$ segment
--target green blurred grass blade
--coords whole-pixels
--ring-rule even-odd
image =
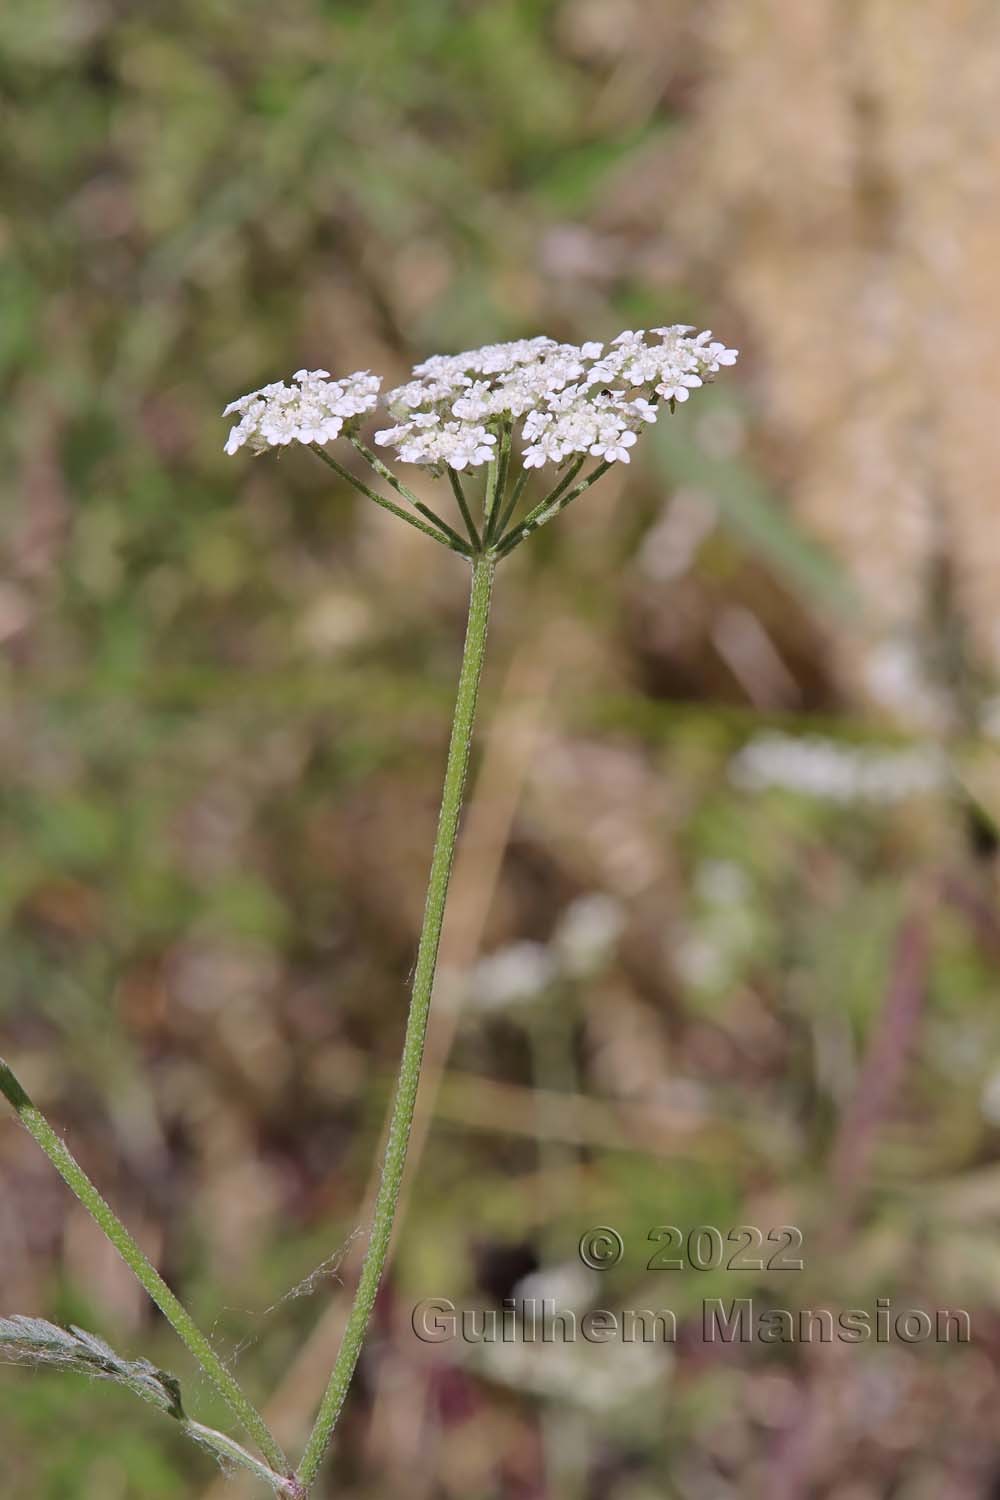
[[[846,619],[860,620],[864,607],[840,564],[816,541],[807,536],[743,459],[711,455],[696,441],[691,424],[664,416],[653,430],[652,451],[656,467],[675,484],[689,486],[705,493],[717,507],[720,520],[735,533],[748,548],[765,560],[812,609],[818,605]]]

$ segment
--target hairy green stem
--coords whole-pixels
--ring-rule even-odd
[[[494,510],[498,500],[497,485],[499,471],[497,458],[493,458],[488,462],[483,505],[483,535],[489,537],[494,520]]]
[[[495,527],[495,533],[498,537],[503,535],[510,520],[514,514],[529,480],[531,471],[527,469],[522,469],[515,482],[511,496]]]
[[[565,492],[573,483],[585,463],[585,455],[581,455],[570,464],[561,480],[541,503],[543,508],[561,498]]]
[[[585,455],[581,455],[571,462],[562,478],[550,490],[541,501],[536,504],[518,526],[505,535],[501,532],[501,539],[497,547],[502,547],[517,533],[524,530],[559,500],[578,475],[585,461]]]
[[[315,1479],[330,1442],[350,1384],[387,1259],[403,1175],[418,1086],[441,932],[460,818],[486,641],[495,564],[491,557],[479,556],[474,560],[469,613],[438,822],[401,1061],[367,1251],[338,1355],[298,1472],[298,1480],[307,1491]]]
[[[29,1097],[7,1064],[0,1058],[0,1089],[24,1126],[47,1155],[53,1165],[123,1259],[230,1406],[271,1466],[284,1480],[292,1480],[288,1462],[269,1428],[191,1317],[122,1224],[61,1139]]]
[[[419,511],[433,521],[438,528],[450,539],[457,550],[469,556],[469,549],[465,541],[449,526],[447,522],[424,502],[387,467],[378,456],[356,437],[352,436],[350,440],[358,453],[363,457],[373,470],[378,475]]]
[[[211,1451],[222,1464],[237,1464],[271,1486],[274,1491],[288,1500],[304,1500],[305,1492],[296,1478],[289,1474],[279,1474],[258,1459],[226,1434],[184,1416],[179,1422],[187,1435],[201,1446]]]
[[[387,467],[375,453],[354,436],[350,439],[354,447],[378,475],[419,511],[430,517],[445,534],[457,540],[462,550],[467,554],[469,549],[465,543],[443,519],[427,505]]]
[[[497,522],[505,500],[512,441],[512,422],[508,419],[504,423],[500,438],[493,502],[485,532],[485,539],[488,544],[492,542],[498,534]]]
[[[546,524],[588,489],[607,472],[611,465],[606,461],[599,465],[584,479],[564,493],[560,494],[567,480],[541,502],[496,545],[495,554],[498,560],[504,557],[527,538],[529,534]]]
[[[382,460],[355,435],[350,438],[351,443],[362,457],[366,460],[373,470],[404,498],[414,505],[418,503],[418,497],[384,464]]]
[[[468,545],[455,530],[429,507],[422,502],[415,501],[416,509],[437,525],[445,535],[453,549],[460,552],[466,556],[470,556],[470,550]]]
[[[469,548],[458,538],[451,540],[439,530],[427,525],[366,485],[330,455],[319,444],[310,444],[311,450],[329,467],[354,488],[381,507],[435,540],[451,550],[460,551],[463,556],[469,556]]]
[[[473,546],[474,551],[480,551],[482,544],[479,534],[472,517],[461,481],[456,470],[449,465],[448,470],[449,481]]]

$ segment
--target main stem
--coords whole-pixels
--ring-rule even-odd
[[[307,1491],[315,1479],[336,1425],[358,1360],[365,1332],[385,1267],[402,1182],[417,1093],[441,933],[461,811],[486,642],[495,564],[493,557],[474,558],[467,628],[437,828],[402,1055],[368,1245],[353,1303],[337,1358],[298,1472],[299,1481]]]

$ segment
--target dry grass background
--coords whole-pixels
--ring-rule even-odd
[[[703,29],[711,74],[689,149],[690,182],[711,180],[713,192],[696,196],[686,243],[717,270],[751,334],[766,395],[762,404],[771,438],[788,454],[789,494],[805,519],[835,546],[861,584],[880,631],[908,645],[933,629],[930,594],[936,565],[945,560],[954,568],[956,602],[982,664],[995,674],[1000,648],[997,638],[996,431],[996,350],[998,331],[997,111],[1000,21],[991,5],[893,4],[819,4],[790,13],[782,6],[755,3],[714,6]]]
[[[500,580],[478,773],[468,811],[414,1174],[397,1259],[323,1492],[340,1496],[525,1497],[989,1500],[1000,1482],[997,908],[998,443],[1000,19],[987,3],[562,0],[353,4],[44,0],[0,14],[0,247],[2,776],[0,1045],[160,1266],[239,1361],[241,1375],[294,1442],[333,1353],[344,1293],[328,1274],[283,1297],[350,1244],[359,1223],[398,1049],[459,646],[463,569],[330,486],[306,455],[234,464],[221,455],[225,401],[303,364],[403,372],[420,354],[543,330],[578,339],[675,319],[706,322],[745,352],[735,377],[659,428],[645,456],[522,552]],[[0,1371],[0,1449],[9,1500],[112,1500],[225,1492],[158,1420],[105,1388],[15,1369]],[[223,1415],[31,1142],[0,1121],[0,1309],[76,1321],[176,1372],[208,1421]],[[520,1351],[417,1347],[406,1310],[428,1294],[476,1307],[498,1302],[536,1268],[583,1301],[676,1309],[680,1344],[628,1369],[591,1346],[541,1367]],[[702,1297],[751,1295],[787,1306],[969,1306],[972,1347],[706,1347],[697,1336]],[[734,757],[774,730],[850,755],[948,748],[955,779],[893,802],[752,790],[733,779]],[[794,1280],[645,1272],[650,1226],[800,1223],[807,1270]],[[579,1233],[601,1222],[621,1229],[628,1254],[595,1288],[570,1280]],[[587,968],[565,968],[566,936],[603,909],[617,931]]]

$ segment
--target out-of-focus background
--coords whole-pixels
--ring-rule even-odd
[[[461,639],[466,569],[337,484],[306,452],[226,460],[224,402],[302,365],[401,375],[425,354],[542,332],[576,341],[677,320],[712,327],[743,359],[501,572],[479,738],[399,1250],[320,1494],[340,1497],[870,1500],[986,1500],[1000,1492],[1000,925],[996,881],[1000,716],[1000,14],[987,1],[521,0],[324,3],[319,0],[36,0],[0,10],[3,151],[0,229],[2,777],[0,1048],[295,1449],[333,1358],[400,1040]],[[145,1500],[249,1494],[127,1393],[59,1372],[0,1369],[0,1446],[5,1500]],[[180,1348],[27,1136],[0,1117],[0,1309],[78,1323],[176,1373],[198,1416],[227,1420]],[[680,1329],[674,1347],[421,1345],[408,1320],[420,1297],[481,1310],[530,1294],[573,1308],[672,1307]],[[701,1303],[715,1296],[783,1308],[968,1309],[972,1344],[706,1344]],[[801,1228],[803,1271],[647,1270],[656,1226],[736,1228]],[[620,1265],[587,1274],[576,1245],[597,1224],[623,1235]],[[713,1262],[710,1234],[682,1251]]]

